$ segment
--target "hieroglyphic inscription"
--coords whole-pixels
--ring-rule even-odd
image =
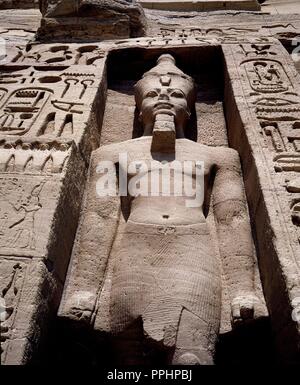
[[[25,66],[21,69],[15,66],[0,68],[0,134],[4,136],[39,136],[44,136],[54,138],[61,137],[73,139],[79,138],[84,134],[83,128],[87,122],[91,111],[90,104],[95,97],[97,90],[97,85],[100,81],[95,72],[95,67],[89,71],[87,66],[81,67],[71,66],[33,67]],[[1,87],[2,83],[5,87]]]
[[[271,157],[274,168],[278,176],[278,183],[285,186],[290,204],[291,214],[291,218],[294,224],[300,226],[299,215],[300,201],[298,195],[300,192],[300,180],[297,174],[300,170],[300,126],[299,122],[300,102],[300,97],[298,93],[295,89],[286,70],[284,65],[275,56],[281,57],[278,51],[278,47],[270,45],[259,46],[255,45],[250,48],[249,45],[241,45],[241,51],[245,57],[249,58],[241,61],[240,66],[244,69],[248,81],[249,97],[252,103],[254,110],[256,116],[260,122],[261,132],[264,138],[270,153],[277,153],[277,155]]]

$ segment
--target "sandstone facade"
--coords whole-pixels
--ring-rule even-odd
[[[26,9],[38,8],[39,4],[39,1],[37,0],[1,0],[0,3],[0,9],[13,9],[17,8]]]
[[[299,61],[300,10],[295,1],[292,5],[252,1],[145,2],[135,3],[122,1],[106,2],[92,1],[40,1],[40,8],[22,9],[26,2],[10,2],[13,9],[0,11],[0,212],[1,364],[60,363],[64,357],[89,363],[213,364],[254,362],[267,355],[271,363],[299,363],[300,321],[299,174],[300,128],[300,88]],[[110,196],[103,199],[96,194],[101,171],[97,166],[103,161],[114,163],[116,180],[120,189],[119,156],[123,153],[140,165],[134,172],[126,169],[128,181],[148,162],[204,161],[204,202],[200,208],[188,208],[175,196],[150,197]],[[196,171],[190,171],[191,180],[195,179]]]

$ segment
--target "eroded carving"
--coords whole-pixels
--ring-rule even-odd
[[[261,125],[266,136],[270,138],[271,142],[269,148],[274,148],[276,152],[281,152],[286,151],[286,148],[280,132],[277,124],[275,123],[263,122],[265,123],[261,123]]]
[[[22,143],[12,144],[7,141],[0,153],[0,171],[7,173],[45,173],[52,174],[61,173],[66,162],[69,156],[69,151],[67,151],[70,146],[66,144],[48,143],[34,143],[30,144],[26,143]]]
[[[1,362],[2,363],[10,336],[10,335],[14,320],[14,317],[19,300],[24,277],[25,269],[24,264],[18,262],[10,261],[0,261],[0,268],[1,266],[0,275],[1,279],[0,287],[1,315],[0,322],[1,346],[0,350]],[[0,224],[0,234],[2,233],[2,229]]]
[[[22,135],[30,130],[31,127],[37,118],[50,97],[51,92],[45,89],[35,88],[26,88],[22,89],[19,89],[13,92],[5,103],[0,111],[0,132],[5,134],[14,135]]]
[[[288,98],[281,98],[270,97],[266,98],[260,98],[254,102],[255,107],[255,111],[259,119],[264,119],[271,118],[277,120],[293,119],[297,119],[298,114],[300,111],[300,101],[294,97],[294,100]]]
[[[96,69],[87,71],[87,67],[75,66],[68,67],[64,66],[47,67],[43,66],[35,67],[28,66],[20,67],[15,65],[8,68],[2,66],[0,76],[0,81],[6,85],[8,89],[0,88],[0,132],[0,136],[17,136],[30,137],[34,136],[51,138],[62,136],[66,138],[79,138],[85,133],[82,129],[89,118],[91,110],[91,102],[94,98],[97,91],[96,85],[101,81],[96,74]],[[73,114],[80,115],[77,119],[73,121]],[[68,128],[72,122],[72,129],[65,129],[66,121]]]
[[[291,213],[292,221],[294,225],[299,227],[300,225],[300,201],[298,200],[297,202],[297,199],[295,203],[294,201],[291,208]],[[298,193],[300,190],[298,189],[297,190]],[[292,192],[294,192],[293,190]]]
[[[290,82],[281,64],[277,61],[264,59],[265,60],[250,60],[244,63],[243,65],[246,69],[250,84],[253,90],[262,93],[278,93],[283,92],[289,90]]]
[[[17,179],[9,178],[7,179],[1,178],[1,183],[0,194],[3,201],[7,204],[1,205],[1,212],[0,225],[1,229],[0,240],[0,247],[5,247],[12,248],[17,247],[23,249],[35,250],[36,237],[35,222],[35,213],[41,209],[41,206],[39,197],[45,182],[41,182],[33,186],[25,185]]]
[[[89,37],[95,39],[112,38],[116,36],[123,37],[128,37],[143,36],[145,33],[146,21],[143,9],[141,5],[133,1],[111,0],[107,1],[99,0],[74,0],[64,1],[58,0],[54,1],[40,0],[40,6],[43,16],[43,22],[39,31],[39,38],[45,38],[54,37],[63,39],[71,36],[75,38]],[[55,28],[57,18],[64,21],[60,24],[60,28]]]
[[[39,64],[62,65],[70,66],[71,65],[91,65],[96,66],[101,59],[102,61],[106,53],[97,45],[88,44],[86,45],[73,44],[68,45],[48,44],[43,45],[34,45],[30,47],[30,49],[22,51],[22,53],[15,62],[25,64]]]
[[[240,46],[243,50],[246,56],[269,56],[267,55],[273,56],[277,55],[277,53],[270,50],[271,49],[271,45],[269,44],[262,45],[256,44],[248,44],[250,45],[241,44]]]
[[[3,99],[7,92],[7,90],[3,88],[0,88],[0,103],[2,99]]]
[[[299,172],[300,170],[300,154],[292,153],[285,153],[287,154],[278,155],[274,157],[274,161],[275,163],[274,167],[277,172],[288,171],[294,171]]]

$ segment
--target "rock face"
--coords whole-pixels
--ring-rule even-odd
[[[105,39],[117,37],[122,38],[144,36],[146,31],[146,21],[143,9],[140,5],[135,2],[120,0],[70,0],[64,1],[60,0],[53,2],[40,0],[40,9],[43,15],[41,27],[39,31],[39,38],[44,39],[57,39],[76,40],[83,38],[87,40],[100,39]]]
[[[0,0],[0,9],[16,9],[18,8],[23,9],[34,8],[38,8],[39,4],[39,0]]]
[[[42,1],[42,25],[37,35],[41,14],[38,9],[20,9],[23,2],[5,2],[17,8],[0,10],[0,298],[1,364],[48,363],[53,364],[97,364],[103,367],[128,363],[151,364],[217,364],[300,363],[300,177],[300,98],[299,57],[300,14],[277,14],[295,1],[260,2],[263,12],[244,10],[241,1],[223,1],[222,6],[241,2],[239,10],[210,12],[208,7],[221,2],[206,1],[207,10],[175,11],[164,2],[167,10],[145,9],[134,3],[89,1]],[[147,18],[146,37],[131,37],[143,24],[144,13]]]
[[[225,1],[211,0],[200,0],[192,1],[186,0],[182,1],[170,0],[140,0],[140,2],[145,8],[154,9],[166,10],[173,11],[208,11],[233,10],[256,11],[260,11],[260,6],[258,0],[229,0]]]

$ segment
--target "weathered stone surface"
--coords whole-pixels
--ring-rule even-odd
[[[158,9],[172,11],[196,11],[200,12],[206,11],[233,10],[260,11],[260,6],[257,0],[229,0],[225,1],[211,0],[202,0],[192,1],[186,0],[182,1],[172,0],[140,0],[139,2],[142,4],[144,8],[154,9]]]
[[[86,40],[105,39],[118,37],[123,38],[141,36],[145,35],[146,27],[146,21],[142,7],[135,2],[119,0],[89,0],[77,1],[73,0],[50,2],[42,0],[40,3],[40,7],[43,17],[39,31],[39,39],[56,39],[76,40],[84,38]]]
[[[105,93],[105,83],[102,78],[105,68],[105,55],[97,46],[84,44],[71,46],[47,45],[31,46],[23,51],[22,47],[11,48],[9,52],[10,63],[0,68],[0,175],[1,182],[0,201],[0,261],[12,261],[13,265],[7,268],[11,273],[4,271],[7,279],[24,271],[23,262],[34,271],[24,275],[16,291],[20,297],[14,298],[6,294],[6,286],[3,287],[2,296],[9,317],[1,325],[5,338],[0,361],[6,364],[18,364],[32,360],[45,336],[50,320],[58,307],[76,229],[86,172],[86,166],[91,151],[98,146],[103,108],[101,101]],[[58,236],[63,228],[63,237]]]
[[[269,12],[273,14],[286,14],[299,13],[300,11],[300,6],[299,1],[295,0],[280,0],[275,2],[271,0],[265,0],[262,5],[262,11],[267,12]]]
[[[17,9],[23,9],[34,8],[38,8],[39,4],[39,1],[37,0],[0,0],[0,9],[12,9],[10,8]]]
[[[173,11],[176,4],[163,2],[167,10],[145,9],[148,26],[147,36],[133,38],[137,27],[144,29],[142,8],[127,2],[110,2],[105,19],[102,6],[109,4],[98,1],[80,2],[81,10],[77,13],[78,1],[42,2],[43,20],[39,35],[35,36],[42,16],[37,9],[9,9],[0,11],[0,285],[1,364],[16,364],[33,362],[62,363],[97,363],[102,366],[120,363],[234,363],[299,363],[300,276],[299,261],[300,186],[299,181],[300,122],[299,77],[294,65],[298,66],[300,20],[298,1],[261,2],[262,12],[242,11],[243,3],[237,11],[229,8],[238,2],[221,2],[228,10],[209,12],[207,8],[220,2],[205,1],[206,11],[193,2],[198,11],[184,11],[191,2],[181,2],[181,12]],[[124,152],[139,163],[153,159],[153,151],[158,152],[158,160],[192,160],[205,158],[205,192],[212,190],[211,200],[190,214],[177,197],[99,198],[95,191],[101,176],[95,168],[100,160],[118,162],[118,152]],[[143,362],[139,342],[151,343]],[[24,2],[6,1],[6,7],[23,7]],[[82,195],[86,193],[75,240]],[[91,172],[85,189],[85,180],[88,167]],[[135,169],[127,173],[133,182]],[[135,100],[134,86],[140,79],[137,91]],[[198,85],[195,95],[192,80]],[[149,136],[141,136],[145,127]],[[160,56],[160,65],[153,69]]]
[[[272,44],[263,54],[261,49],[251,52],[245,47],[241,50],[233,46],[225,48],[228,72],[227,90],[228,100],[234,99],[239,112],[241,121],[230,112],[227,119],[231,122],[229,133],[229,143],[235,148],[239,148],[245,172],[245,184],[251,214],[255,223],[259,262],[263,286],[275,336],[278,351],[285,362],[298,362],[299,358],[298,344],[299,336],[298,300],[299,296],[299,257],[297,213],[297,181],[293,179],[297,174],[297,127],[299,103],[297,73],[286,51],[279,44]],[[241,123],[248,128],[241,132]],[[242,80],[240,82],[236,67]],[[248,110],[245,103],[249,103]],[[282,345],[283,340],[287,341]]]

